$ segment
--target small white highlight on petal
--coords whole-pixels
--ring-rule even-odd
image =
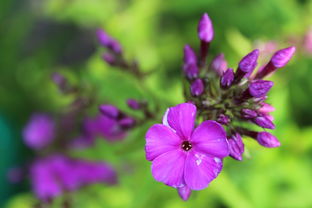
[[[196,163],[198,167],[201,163],[202,161],[202,160],[205,156],[201,154],[197,154],[196,152],[195,157],[197,158]]]
[[[221,159],[216,157],[214,157],[214,161],[217,163],[221,163]]]

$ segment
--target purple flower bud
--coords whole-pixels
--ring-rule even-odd
[[[222,114],[221,113],[218,117],[217,122],[218,122],[223,125],[227,125],[230,123],[230,119],[229,116]]]
[[[260,145],[264,146],[265,147],[272,148],[279,147],[280,145],[280,143],[276,137],[268,132],[259,132],[257,135],[256,139]]]
[[[267,114],[271,112],[275,111],[275,108],[269,104],[265,103],[262,103],[262,107],[258,109],[259,114],[260,113]]]
[[[122,53],[122,50],[120,44],[106,33],[104,30],[100,29],[98,29],[96,33],[99,41],[101,45],[111,50],[115,53],[120,54]]]
[[[188,200],[190,196],[192,191],[191,190],[188,186],[185,185],[182,187],[177,188],[179,196],[185,201],[186,201]]]
[[[199,73],[199,70],[197,66],[198,65],[192,64],[188,65],[185,65],[184,68],[184,72],[186,77],[191,80],[192,79],[197,77]]]
[[[257,49],[255,49],[244,57],[242,59],[239,64],[238,68],[235,74],[235,78],[236,82],[240,81],[243,77],[251,74],[257,65],[257,62],[259,54],[259,50]]]
[[[104,53],[102,57],[104,61],[108,64],[112,66],[116,65],[116,60],[115,56],[109,53]]]
[[[229,70],[228,68],[222,76],[220,80],[220,83],[221,87],[225,89],[230,87],[232,85],[234,78],[234,74],[233,69],[229,68]]]
[[[45,114],[38,113],[31,116],[30,120],[28,122],[23,131],[23,137],[25,144],[31,148],[36,149],[40,149],[45,147],[50,144],[53,140],[55,135],[55,124],[52,118],[49,116]]]
[[[296,48],[293,46],[286,48],[278,51],[273,55],[270,61],[265,67],[258,71],[255,77],[255,79],[261,79],[268,75],[273,73],[276,69],[284,67],[290,60],[295,52]]]
[[[194,51],[189,45],[185,45],[184,50],[184,65],[197,64],[197,57]]]
[[[265,96],[274,84],[272,81],[262,80],[257,80],[255,81],[254,81],[250,84],[248,89],[249,93],[252,97],[259,98]]]
[[[62,89],[67,85],[67,81],[65,77],[59,73],[58,72],[54,72],[52,75],[52,79],[55,84],[59,86],[60,89]]]
[[[241,135],[237,133],[236,133],[232,135],[228,138],[229,149],[230,151],[230,156],[235,159],[238,160],[242,160],[242,155],[244,151],[244,145],[242,141]]]
[[[119,124],[122,128],[127,129],[132,128],[134,127],[136,122],[134,118],[128,117],[124,117],[126,118],[123,118],[119,120]]]
[[[204,91],[204,84],[202,79],[196,79],[191,85],[191,94],[194,96],[200,96]]]
[[[257,117],[257,112],[253,110],[249,109],[242,109],[241,113],[243,118],[249,119],[253,119],[253,118]]]
[[[198,26],[198,35],[200,40],[204,42],[208,43],[212,41],[214,36],[214,32],[211,20],[208,15],[209,14],[205,13],[200,20]]]
[[[197,58],[195,53],[192,48],[188,45],[187,44],[184,48],[184,64],[183,69],[185,74],[188,79],[192,79],[197,77],[199,72],[197,65]]]
[[[100,106],[99,105],[99,109],[102,114],[111,118],[115,118],[114,119],[118,117],[120,115],[120,111],[119,110],[116,106],[107,104],[105,104]]]
[[[141,103],[134,99],[128,99],[127,101],[127,105],[130,106],[128,107],[134,110],[142,109],[141,108]]]
[[[271,120],[265,116],[260,116],[254,119],[253,120],[254,123],[263,128],[272,129],[276,128],[275,127],[275,126]]]
[[[272,56],[271,61],[274,67],[277,68],[281,68],[285,66],[290,60],[294,54],[296,50],[297,49],[293,46],[286,48],[278,51]]]
[[[227,63],[224,57],[224,54],[220,53],[222,54],[220,54],[213,59],[211,63],[210,68],[216,72],[219,76],[222,76],[223,74],[227,69]]]

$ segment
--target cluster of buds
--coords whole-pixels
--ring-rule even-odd
[[[227,131],[230,150],[230,156],[238,160],[242,160],[242,155],[244,151],[244,146],[241,135],[252,137],[257,140],[259,144],[270,148],[279,146],[280,144],[276,137],[270,133],[265,131],[260,132],[252,131],[241,126],[241,122],[246,122],[254,124],[264,129],[274,129],[273,117],[269,114],[275,109],[266,102],[267,95],[274,83],[264,79],[273,73],[278,69],[284,67],[292,57],[295,51],[295,47],[289,47],[276,51],[268,63],[256,70],[259,53],[258,49],[253,50],[240,60],[236,70],[227,67],[227,63],[223,54],[217,55],[209,65],[206,62],[209,46],[213,38],[214,33],[211,21],[208,15],[204,14],[199,23],[198,30],[198,34],[200,41],[200,52],[197,56],[195,52],[188,44],[184,48],[184,63],[183,68],[185,76],[189,83],[189,88],[186,86],[185,92],[187,100],[193,103],[198,107],[199,115],[205,119],[210,119],[215,120],[224,125]]]
[[[98,29],[96,33],[97,35],[98,40],[101,46],[107,49],[107,51],[102,55],[102,59],[109,65],[120,69],[128,72],[132,74],[136,77],[140,79],[144,77],[146,74],[141,71],[139,67],[138,62],[134,60],[133,61],[129,61],[125,59],[123,51],[121,46],[119,42],[107,34],[104,30],[100,29]]]

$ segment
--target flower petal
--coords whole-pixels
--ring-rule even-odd
[[[159,156],[153,161],[152,166],[152,172],[153,176],[157,181],[162,182],[169,186],[176,187],[174,188],[180,187],[184,185],[183,175],[184,171],[184,167],[185,163],[186,155],[185,153],[179,150],[174,150],[165,153]]]
[[[194,131],[191,137],[191,140],[193,145],[196,150],[212,156],[220,157],[221,158],[225,157],[229,155],[229,149],[226,137],[226,133],[222,126],[218,123],[214,121],[205,121],[199,125]]]
[[[147,160],[153,160],[160,155],[169,151],[174,150],[179,148],[180,140],[180,138],[173,131],[170,127],[160,124],[155,124],[150,128],[146,134],[146,143],[145,147],[146,157]]]
[[[220,158],[214,157],[210,157],[200,153],[196,152],[193,151],[188,154],[185,164],[184,175],[184,179],[186,184],[190,189],[195,190],[200,190],[206,188],[212,180],[216,178],[220,172],[222,168],[222,161]]]
[[[176,130],[177,134],[184,139],[189,139],[193,130],[196,114],[196,107],[194,104],[188,103],[184,103],[177,105],[174,107],[169,108],[169,112],[167,117],[169,126],[175,130]]]

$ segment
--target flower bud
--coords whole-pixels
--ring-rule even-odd
[[[272,129],[276,128],[275,127],[275,126],[271,120],[266,116],[261,116],[257,117],[254,119],[253,120],[254,123],[263,128]]]
[[[244,76],[249,75],[251,74],[257,65],[257,62],[259,54],[259,50],[257,49],[255,49],[244,57],[242,59],[239,64],[238,68],[235,74],[235,81],[237,82],[241,80]]]
[[[200,96],[204,91],[204,84],[202,79],[195,79],[197,80],[193,81],[193,84],[192,82],[190,89],[191,87],[191,94],[194,96]]]
[[[196,64],[192,64],[188,65],[184,65],[184,71],[185,75],[189,80],[193,79],[197,77],[199,73],[199,70]]]
[[[183,199],[185,201],[187,201],[188,200],[190,196],[192,191],[191,190],[188,186],[184,185],[183,187],[178,187],[177,189],[178,193],[182,200]]]
[[[115,106],[113,105],[106,104],[99,106],[99,109],[102,114],[109,117],[114,119],[118,117],[120,114],[120,113],[119,109]]]
[[[109,53],[104,53],[102,57],[104,61],[108,64],[112,66],[116,65],[116,60],[114,56],[115,55],[113,55]]]
[[[122,50],[120,44],[106,33],[104,30],[100,29],[98,29],[96,33],[97,33],[97,37],[101,45],[111,50],[115,53],[120,54],[122,53]]]
[[[207,43],[211,42],[213,40],[214,34],[213,26],[211,20],[208,15],[209,14],[205,13],[200,20],[198,26],[198,35],[200,40]]]
[[[258,110],[259,113],[267,114],[271,112],[275,111],[275,108],[269,104],[265,103],[262,103],[262,105]]]
[[[258,71],[256,76],[255,79],[261,79],[267,76],[275,71],[276,69],[284,67],[290,60],[294,54],[296,49],[294,46],[290,46],[292,47],[285,48],[278,51],[273,55],[270,61],[265,67]]]
[[[240,134],[239,133],[235,133],[229,137],[228,140],[229,148],[230,152],[230,156],[235,159],[238,160],[242,160],[242,155],[244,151],[244,145]]]
[[[264,146],[265,147],[272,148],[279,147],[280,145],[280,143],[276,137],[268,132],[259,132],[257,135],[256,139],[260,145]]]
[[[220,83],[221,87],[225,89],[230,87],[232,85],[234,78],[234,74],[233,69],[230,68],[226,70],[222,76],[220,80]]]
[[[222,114],[221,113],[218,117],[217,122],[223,125],[228,125],[230,123],[230,119],[229,116]]]
[[[252,119],[256,117],[257,117],[257,112],[253,110],[249,109],[242,109],[241,112],[242,117],[246,119]]]
[[[285,48],[278,51],[272,56],[271,61],[274,67],[277,68],[281,68],[285,66],[290,60],[294,54],[296,49],[294,46],[290,46],[292,47]]]
[[[185,45],[184,50],[184,55],[183,60],[184,58],[184,64],[186,65],[195,64],[196,66],[197,62],[197,57],[194,51],[189,45]]]
[[[119,125],[124,129],[128,129],[134,127],[136,122],[134,118],[128,117],[126,117],[119,120]]]
[[[216,72],[219,76],[222,76],[223,74],[227,69],[227,63],[224,57],[224,54],[220,53],[222,54],[220,54],[213,59],[211,63],[210,68]]]
[[[128,107],[134,110],[137,110],[141,108],[141,106],[140,102],[136,101],[138,100],[132,99],[128,99],[127,102]]]
[[[248,89],[249,93],[252,97],[259,98],[265,96],[274,84],[272,81],[262,80],[257,80],[255,81],[254,81],[250,84]]]

